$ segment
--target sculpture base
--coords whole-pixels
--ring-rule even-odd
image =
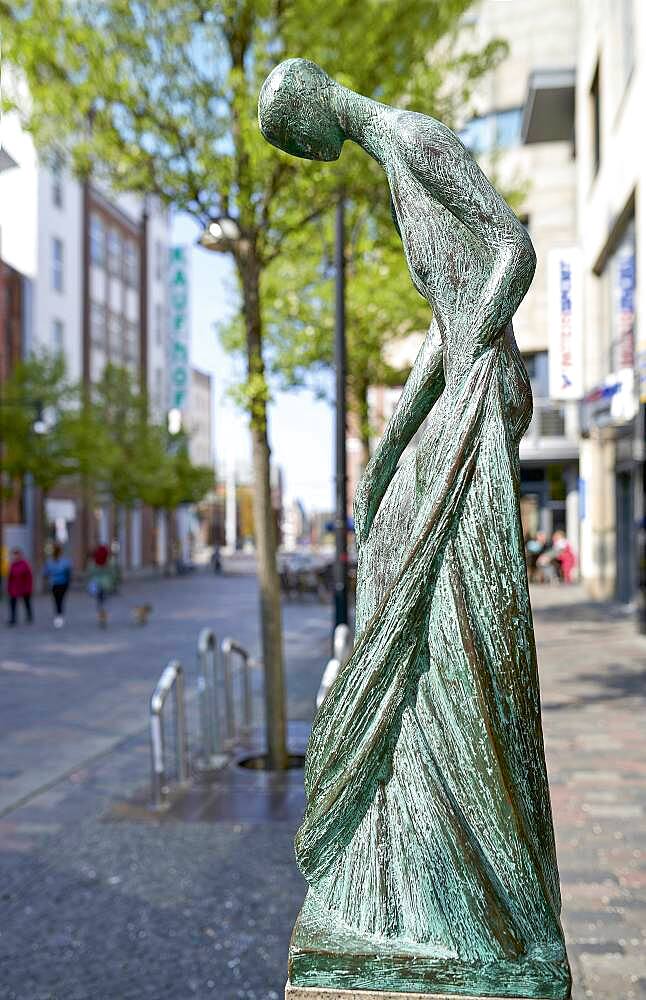
[[[570,997],[571,981],[569,967],[564,954],[525,955],[515,960],[498,960],[486,962],[465,962],[436,945],[362,935],[347,926],[331,923],[329,913],[321,908],[310,892],[306,899],[293,931],[289,952],[289,989],[305,991],[288,993],[289,999],[330,1000],[346,997],[382,1000],[404,997],[426,1000],[431,997],[450,998],[504,998],[514,1000],[566,1000]]]
[[[285,1000],[495,1000],[491,997],[461,997],[454,994],[431,994],[352,990],[342,990],[314,987],[305,987],[295,986],[287,982],[285,993]],[[507,998],[507,1000],[517,1000],[517,998]]]

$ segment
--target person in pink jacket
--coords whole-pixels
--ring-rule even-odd
[[[33,577],[30,565],[19,548],[13,548],[11,555],[11,561],[8,578],[7,586],[10,603],[10,617],[8,625],[13,626],[17,621],[17,606],[20,599],[24,602],[27,622],[31,623],[33,619],[31,600],[33,588]]]

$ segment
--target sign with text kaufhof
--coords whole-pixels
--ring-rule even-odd
[[[189,308],[190,302],[189,247],[183,245],[169,247],[169,288],[168,293],[169,315],[169,409],[183,411],[187,410],[190,381],[190,317]]]
[[[548,256],[548,334],[549,360],[549,397],[556,400],[579,400],[583,394],[583,275],[581,253],[577,247],[551,249]]]

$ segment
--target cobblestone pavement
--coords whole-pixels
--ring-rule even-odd
[[[110,623],[106,631],[97,627],[93,600],[85,592],[72,590],[67,603],[65,629],[54,630],[49,598],[36,599],[35,625],[9,629],[0,624],[0,814],[87,761],[110,751],[119,741],[141,729],[152,689],[168,659],[179,656],[185,668],[190,688],[196,683],[196,640],[201,627],[212,627],[220,639],[229,634],[244,644],[257,660],[259,653],[258,600],[253,565],[247,557],[224,563],[228,571],[220,577],[204,571],[177,578],[130,581],[108,603]],[[313,602],[285,605],[284,620],[290,718],[309,718],[321,661],[328,657],[330,611]],[[144,628],[132,623],[132,609],[145,603],[153,605],[150,621]],[[261,671],[253,670],[256,708],[260,709]]]
[[[542,691],[544,726],[562,886],[564,923],[574,975],[576,1000],[629,1000],[646,997],[646,638],[637,635],[630,620],[618,610],[587,603],[578,589],[536,588],[533,597]]]
[[[113,611],[114,624],[104,637],[78,622],[84,644],[103,649],[77,656],[51,648],[69,640],[44,628],[32,641],[11,633],[12,652],[2,642],[0,660],[25,664],[20,670],[0,666],[0,683],[10,691],[11,710],[0,717],[0,767],[20,767],[20,745],[28,748],[28,778],[14,786],[0,821],[0,1000],[188,1000],[193,997],[232,1000],[277,1000],[282,996],[288,936],[305,889],[293,862],[292,841],[302,797],[290,800],[296,809],[272,812],[254,822],[251,809],[223,811],[215,822],[117,819],[119,801],[147,785],[149,761],[141,708],[165,657],[178,652],[189,660],[197,629],[211,618],[257,648],[255,585],[249,576],[212,581],[204,577],[160,583],[148,588],[160,627],[134,631],[125,612],[140,592],[129,586]],[[573,966],[576,1000],[629,1000],[646,996],[646,727],[646,642],[619,611],[587,604],[578,589],[542,588],[533,593],[543,693],[545,732],[563,888],[565,930]],[[312,604],[285,607],[290,716],[307,720],[327,647],[329,609]],[[123,727],[114,717],[127,700],[139,703]],[[71,699],[63,671],[74,670],[76,697]],[[257,793],[254,775],[249,775],[249,804]],[[37,785],[37,770],[44,767],[50,780]],[[85,675],[94,672],[101,678],[97,688]],[[69,749],[77,733],[77,750]]]

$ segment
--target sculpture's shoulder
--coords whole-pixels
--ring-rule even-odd
[[[455,163],[456,159],[462,160],[469,155],[459,138],[446,125],[430,116],[416,112],[397,111],[392,119],[392,147],[398,158],[404,162],[415,172],[437,171],[443,161]]]

